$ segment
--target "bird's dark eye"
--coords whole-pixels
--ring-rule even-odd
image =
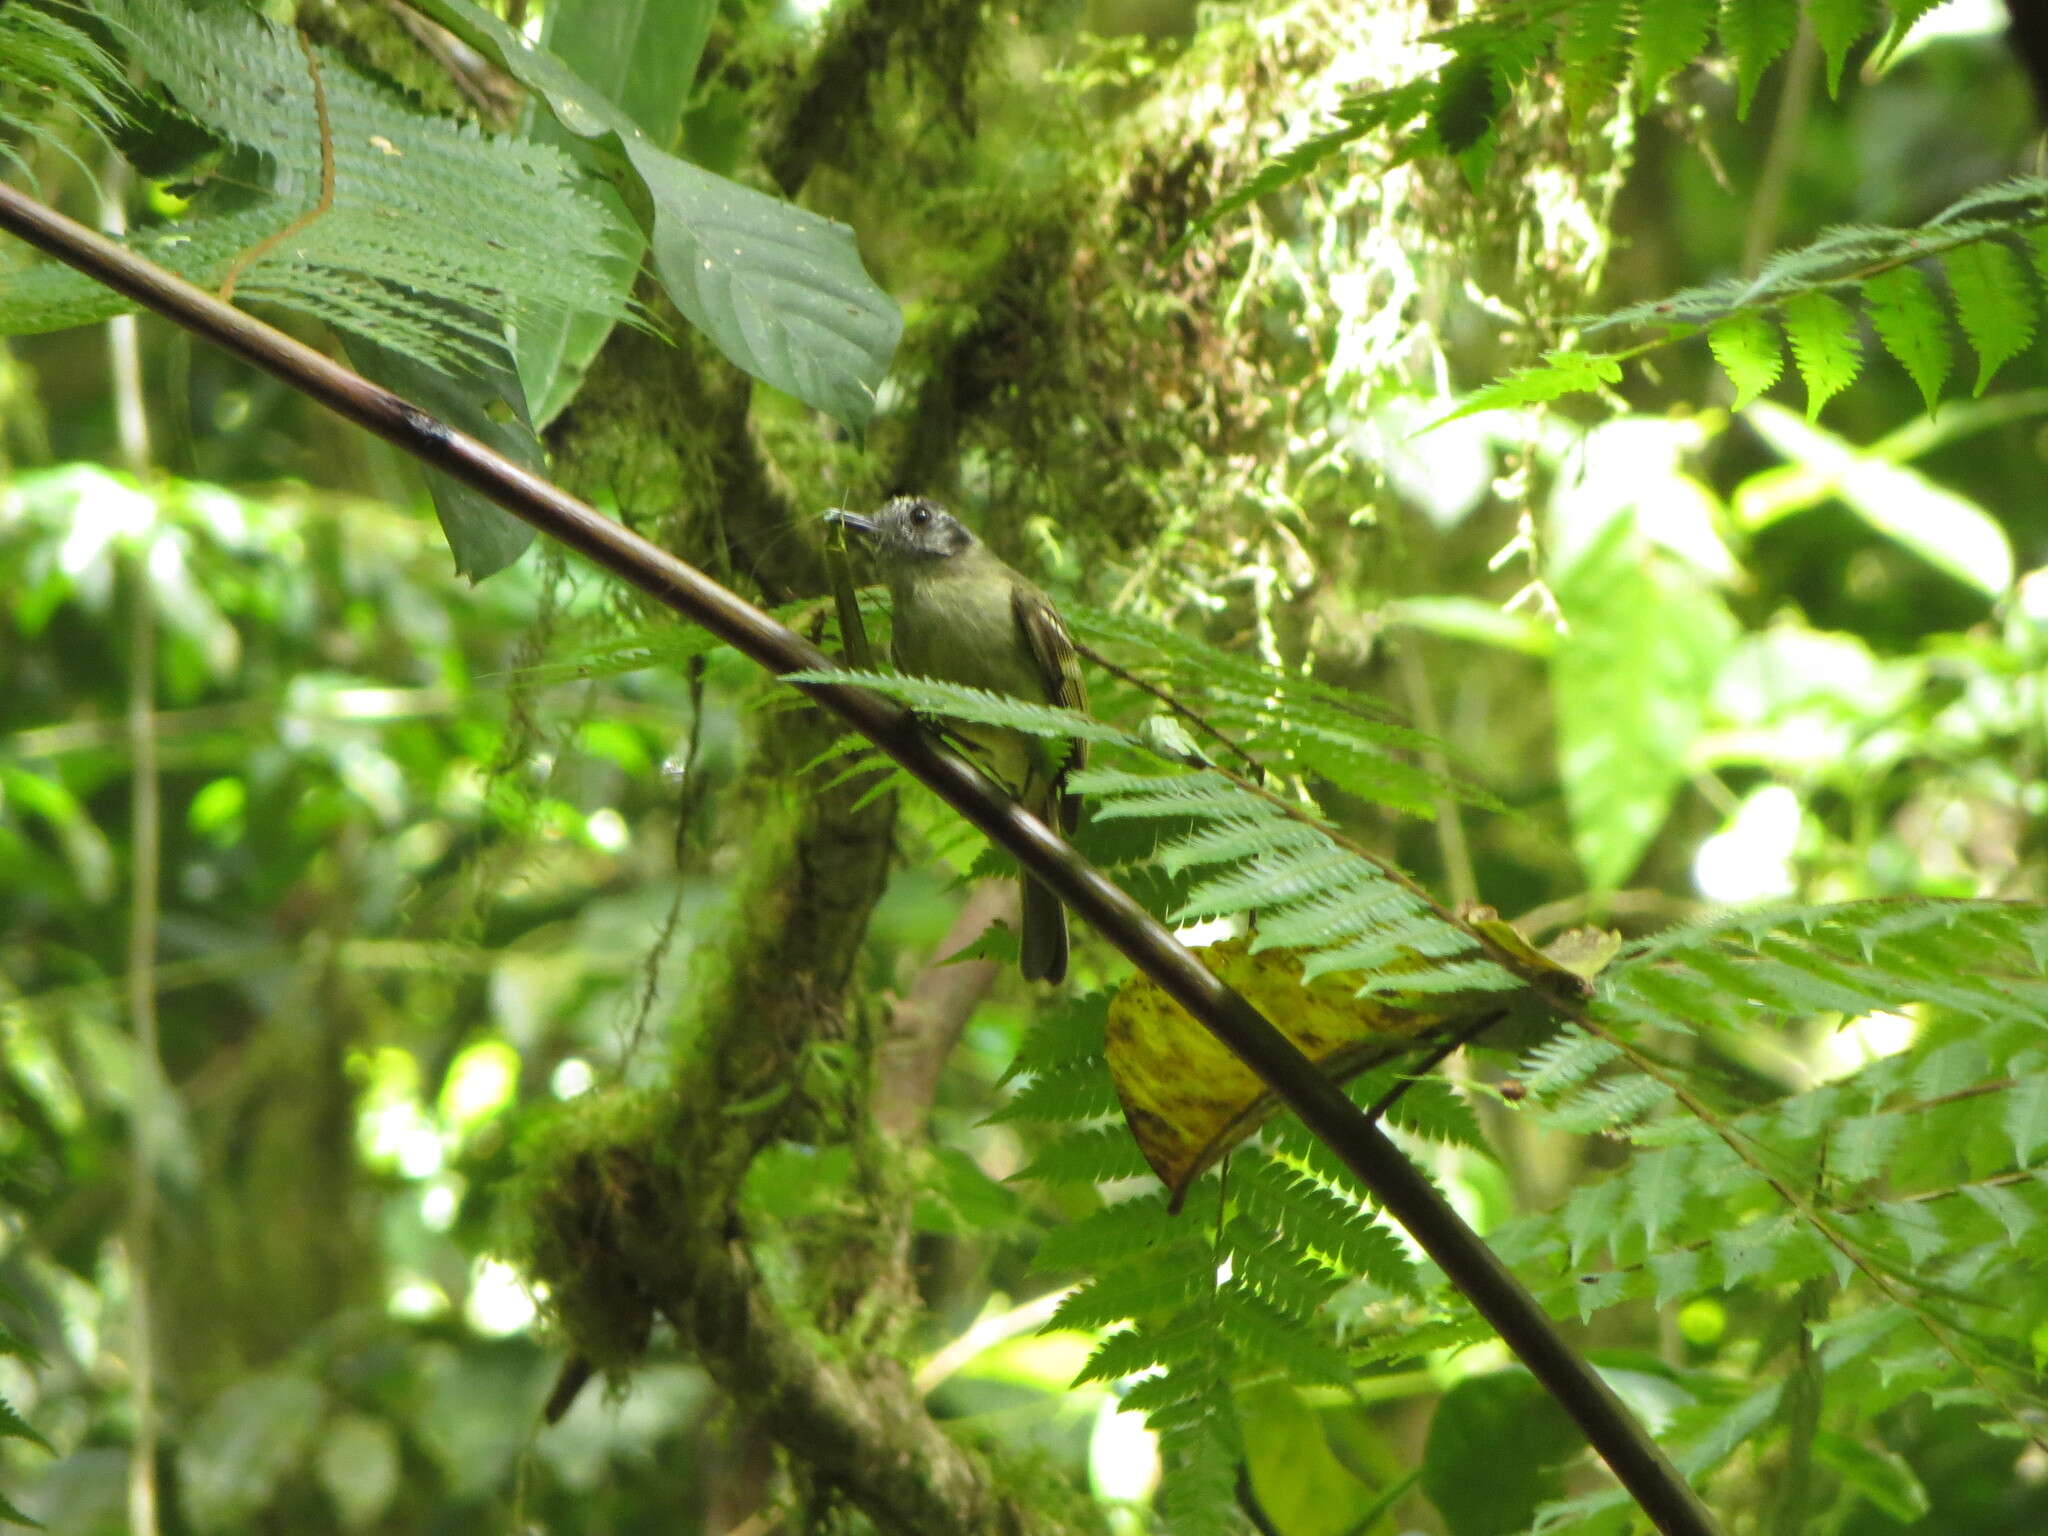
[[[931,514],[927,508],[920,506],[911,510],[911,519],[914,524],[922,525],[928,522]]]

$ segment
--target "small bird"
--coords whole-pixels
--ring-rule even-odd
[[[891,594],[894,663],[901,672],[1077,710],[1087,707],[1076,651],[1064,623],[1046,593],[1005,564],[952,515],[928,498],[895,497],[871,517],[835,509],[825,516],[865,536]],[[978,763],[1028,810],[1063,835],[1071,834],[1078,819],[1078,797],[1067,792],[1068,775],[1085,764],[1086,743],[1039,736],[1001,727],[948,719],[947,731],[968,745]],[[1065,911],[1050,891],[1027,875],[1022,882],[1020,968],[1026,980],[1062,981],[1067,970],[1069,943]]]

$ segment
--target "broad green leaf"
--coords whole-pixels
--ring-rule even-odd
[[[1621,374],[1620,359],[1602,354],[1560,351],[1545,354],[1544,363],[1516,371],[1476,391],[1461,406],[1422,430],[1428,431],[1447,422],[1488,411],[1550,401],[1569,393],[1595,391],[1619,381]]]
[[[1695,61],[1705,51],[1708,35],[1715,18],[1716,0],[1663,0],[1642,6],[1637,10],[1635,48],[1639,98],[1648,102],[1669,76]]]
[[[400,1486],[402,1458],[396,1434],[388,1420],[360,1413],[338,1415],[323,1426],[316,1464],[319,1481],[349,1530],[369,1530],[386,1513]]]
[[[1781,312],[1794,360],[1808,393],[1807,419],[1814,419],[1825,402],[1854,380],[1861,360],[1854,313],[1830,294],[1814,291],[1799,294],[1786,302]]]
[[[764,381],[824,411],[856,431],[865,425],[875,408],[876,394],[902,331],[900,311],[863,270],[850,228],[648,148],[635,144],[631,157],[656,205],[652,251],[665,288],[686,317],[705,331],[729,359]]]
[[[1750,406],[1744,418],[1780,454],[1828,483],[1837,495],[1870,526],[1942,570],[1994,598],[2009,590],[2015,573],[2011,544],[2000,524],[1979,504],[1937,485],[1910,467],[1885,461],[1765,400]],[[1738,516],[1745,515],[1744,499],[1737,495]]]
[[[1285,1381],[1273,1381],[1238,1392],[1239,1417],[1244,1427],[1246,1470],[1260,1503],[1276,1528],[1293,1536],[1348,1536],[1375,1504],[1376,1492],[1334,1454],[1323,1428],[1324,1418],[1361,1409],[1313,1409],[1298,1388]]]
[[[545,472],[545,455],[529,421],[524,391],[508,355],[502,352],[494,365],[466,367],[460,374],[431,367],[406,354],[353,334],[344,336],[343,344],[355,369],[538,475]],[[437,468],[424,471],[435,508],[460,574],[478,582],[515,562],[534,539],[535,528],[509,513],[479,491]]]
[[[1523,1369],[1515,1368],[1461,1380],[1442,1397],[1432,1418],[1424,1450],[1422,1486],[1452,1536],[1498,1536],[1526,1529],[1540,1505],[1563,1495],[1565,1464],[1582,1452],[1585,1439],[1553,1399]]]
[[[1746,118],[1757,84],[1767,66],[1791,45],[1799,25],[1799,0],[1722,0],[1719,34],[1722,47],[1736,63],[1738,83],[1737,118]]]
[[[901,331],[901,312],[865,273],[849,227],[687,164],[653,143],[628,116],[553,55],[534,46],[472,0],[420,0],[420,8],[492,58],[543,99],[563,127],[624,157],[628,200],[643,194],[652,204],[650,239],[658,275],[679,310],[741,368],[858,430],[866,424]]]
[[[1841,77],[1849,49],[1872,29],[1874,22],[1872,0],[1807,0],[1806,12],[1826,61],[1827,86],[1830,97],[1838,96]]]
[[[672,146],[687,105],[716,7],[714,0],[552,0],[547,8],[542,43],[582,80],[614,104],[658,147]]]
[[[1712,327],[1708,333],[1709,346],[1737,391],[1733,408],[1739,411],[1776,383],[1783,371],[1783,350],[1776,323],[1761,310],[1742,310]]]
[[[619,106],[655,146],[673,146],[715,8],[708,0],[560,0],[547,8],[542,44],[595,90]],[[520,371],[537,427],[545,427],[567,403],[613,327],[608,317],[579,314],[544,317],[520,329],[517,349]],[[600,194],[612,209],[622,241],[606,263],[623,293],[629,291],[647,244],[618,191],[606,182]],[[577,137],[557,123],[534,97],[526,114],[529,134],[565,147]]]
[[[1659,561],[1644,546],[1630,514],[1614,518],[1594,545],[1575,560],[1558,585],[1557,596],[1569,628],[1551,659],[1561,772],[1575,851],[1593,886],[1614,889],[1626,879],[1663,823],[1685,773],[1686,755],[1699,729],[1709,691],[1732,641],[1734,625],[1720,598],[1707,586]]]
[[[1943,259],[1961,325],[1980,361],[1974,392],[1979,396],[2002,364],[2025,349],[2033,335],[2037,318],[2036,306],[2023,266],[2013,249],[1989,239],[1952,250]]]
[[[1883,344],[1915,382],[1930,413],[1934,411],[1942,386],[1952,367],[1953,355],[1945,314],[1926,277],[1914,267],[1898,267],[1875,278],[1865,285],[1865,300],[1872,325]]]

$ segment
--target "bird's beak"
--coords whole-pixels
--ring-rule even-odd
[[[825,522],[838,524],[864,535],[873,535],[879,532],[879,526],[870,517],[838,508],[832,508],[825,511],[823,515]]]

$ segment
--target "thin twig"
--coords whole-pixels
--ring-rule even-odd
[[[134,1068],[129,1105],[132,1181],[125,1239],[130,1295],[130,1379],[134,1430],[128,1466],[128,1525],[135,1536],[155,1536],[158,1530],[156,1358],[152,1316],[159,1128],[165,1116],[156,994],[156,935],[161,855],[161,789],[155,731],[156,610],[147,547],[129,551],[122,563],[129,595],[127,736],[130,749],[131,876],[127,946],[127,1005],[134,1037]],[[121,456],[128,471],[140,480],[149,472],[151,453],[136,315],[124,313],[107,321],[109,363]],[[115,234],[125,233],[126,164],[117,160],[104,181],[103,220]]]

